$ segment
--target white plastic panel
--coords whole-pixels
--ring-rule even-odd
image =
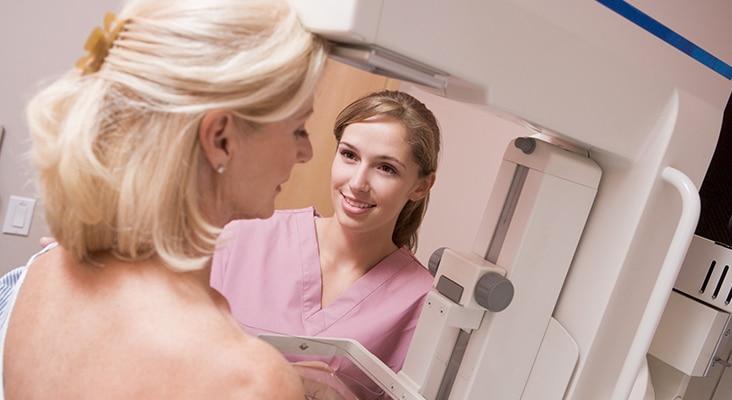
[[[563,399],[569,382],[579,357],[579,349],[576,343],[569,334],[556,320],[552,318],[549,325],[536,360],[521,398],[523,400]]]
[[[337,41],[356,42],[355,37],[362,36],[360,43],[386,49],[484,87],[489,91],[484,102],[491,108],[533,123],[587,148],[593,147],[633,160],[648,143],[648,135],[671,94],[680,87],[713,104],[722,104],[731,82],[597,1],[565,0],[538,2],[525,0],[455,1],[391,0],[387,2],[367,0],[291,0],[298,8],[307,27]],[[728,38],[717,35],[701,44],[710,49],[728,43]],[[333,26],[335,20],[353,21],[338,29]],[[706,15],[713,15],[713,9],[699,9]]]
[[[671,295],[649,350],[650,354],[689,376],[704,376],[712,363],[717,346],[724,335],[730,315],[674,291]]]
[[[349,43],[373,43],[376,39],[383,0],[356,1],[352,0],[319,0],[315,3],[311,0],[287,0],[299,10],[299,15],[304,25],[308,26],[312,31],[326,36],[333,40]]]

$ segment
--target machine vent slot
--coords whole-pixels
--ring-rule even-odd
[[[714,292],[712,296],[712,299],[716,299],[719,293],[724,282],[724,281],[729,269],[729,265],[725,265],[720,278],[715,288]]]
[[[732,286],[731,286],[727,296],[725,300],[725,304],[728,305],[729,305],[732,300]]]
[[[711,264],[710,265],[705,278],[699,291],[699,293],[704,293],[706,289],[716,264],[716,260],[712,260]]]

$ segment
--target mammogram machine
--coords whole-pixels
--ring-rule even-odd
[[[432,92],[496,114],[529,127],[534,134],[496,145],[506,149],[489,199],[475,241],[462,248],[437,248],[430,263],[435,277],[434,289],[428,296],[402,372],[387,371],[356,344],[341,339],[269,338],[283,352],[346,353],[397,399],[719,399],[732,397],[732,373],[729,368],[732,277],[729,249],[712,239],[694,235],[700,212],[699,189],[716,148],[724,111],[732,89],[732,2],[721,0],[695,2],[676,0],[292,0],[306,26],[334,42],[332,57],[360,68],[418,84]]]

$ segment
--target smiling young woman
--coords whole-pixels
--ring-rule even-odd
[[[334,129],[337,146],[331,169],[330,191],[334,215],[323,218],[313,207],[276,211],[272,218],[263,220],[234,221],[226,226],[222,235],[228,243],[214,254],[210,283],[229,300],[233,313],[244,329],[252,334],[268,333],[349,338],[356,340],[397,372],[401,368],[419,316],[425,295],[432,286],[432,276],[413,254],[417,244],[417,232],[427,207],[429,192],[435,181],[440,144],[440,131],[434,115],[414,97],[398,91],[381,91],[356,100],[339,114]],[[385,394],[359,370],[337,359],[326,361],[360,398],[369,399],[382,398]]]

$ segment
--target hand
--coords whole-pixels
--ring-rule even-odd
[[[306,400],[359,400],[343,383],[336,375],[334,370],[328,364],[318,361],[303,361],[292,364],[300,376],[305,390]]]

